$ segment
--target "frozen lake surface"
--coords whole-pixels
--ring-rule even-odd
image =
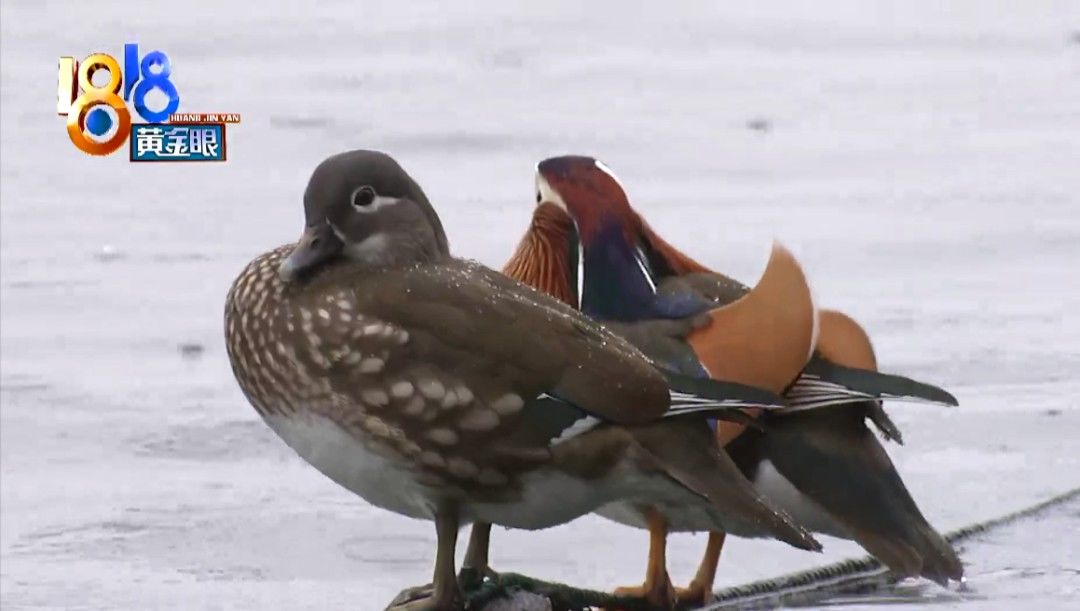
[[[491,0],[476,11],[444,13],[435,4],[322,2],[252,8],[224,2],[152,3],[5,0],[0,11],[0,159],[0,403],[0,591],[5,609],[286,609],[381,608],[400,588],[429,580],[434,541],[432,526],[376,510],[332,484],[293,455],[258,419],[232,380],[222,342],[222,305],[227,288],[246,260],[300,234],[302,190],[314,165],[329,154],[360,146],[390,151],[422,184],[442,215],[455,253],[499,267],[516,244],[532,209],[532,168],[541,157],[570,152],[594,154],[616,170],[653,226],[698,258],[752,283],[775,236],[793,248],[804,263],[822,305],[848,311],[869,328],[884,368],[943,384],[962,400],[957,410],[895,404],[891,410],[908,441],[890,452],[926,515],[943,531],[1002,514],[1080,486],[1080,142],[1080,6],[1076,2],[820,3],[704,3],[684,12],[668,7],[548,2],[527,11]],[[54,110],[58,55],[120,54],[126,41],[169,53],[184,112],[240,112],[244,123],[229,128],[229,161],[223,164],[130,164],[123,153],[94,160],[72,147]],[[963,594],[915,583],[889,596],[835,600],[829,607],[871,609],[897,602],[960,609],[1075,609],[1080,591],[1080,507],[1073,503],[1040,518],[985,535],[963,547],[971,584]],[[638,581],[644,569],[646,533],[590,517],[540,533],[497,531],[492,549],[495,567],[602,589]],[[824,555],[805,554],[770,542],[732,541],[724,553],[718,586],[736,584],[863,554],[854,544],[827,539]],[[671,571],[679,582],[691,575],[706,538],[677,535],[670,544]]]

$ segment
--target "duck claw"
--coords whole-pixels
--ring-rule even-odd
[[[433,585],[429,583],[425,585],[412,587],[403,589],[390,603],[387,607],[387,611],[396,610],[400,608],[407,608],[403,606],[425,599],[429,599],[432,595],[433,591]]]
[[[465,609],[465,599],[460,594],[442,602],[435,600],[433,584],[407,588],[401,591],[386,608],[385,611],[453,611]]]
[[[635,586],[619,587],[614,590],[613,595],[619,598],[632,598],[645,600],[653,609],[668,611],[676,609],[678,601],[676,591],[668,578],[654,583]]]
[[[696,608],[704,606],[711,602],[713,598],[713,593],[703,585],[696,582],[692,582],[685,588],[676,587],[675,592],[679,608]]]

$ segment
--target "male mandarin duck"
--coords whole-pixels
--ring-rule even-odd
[[[239,274],[228,295],[225,310],[226,345],[233,371],[242,391],[268,425],[306,461],[337,483],[378,507],[435,523],[437,546],[433,583],[427,590],[408,590],[391,605],[395,609],[462,609],[465,601],[453,567],[458,527],[471,521],[537,530],[566,522],[617,500],[666,505],[705,502],[711,524],[747,523],[793,545],[811,550],[819,547],[812,536],[766,504],[716,442],[709,427],[710,418],[741,417],[740,407],[772,408],[783,403],[776,394],[738,384],[716,383],[662,371],[638,350],[566,304],[478,264],[451,257],[441,222],[418,184],[388,155],[371,151],[354,151],[329,157],[315,169],[304,195],[305,229],[299,241],[258,256]],[[465,565],[486,567],[487,540],[471,543]]]
[[[632,208],[620,183],[606,166],[590,157],[568,156],[545,160],[538,165],[536,207],[531,226],[503,272],[544,291],[600,320],[668,368],[688,374],[745,382],[784,393],[793,407],[761,416],[758,428],[735,422],[719,422],[715,434],[741,469],[769,499],[812,530],[855,540],[901,576],[924,576],[940,583],[963,578],[962,564],[952,548],[923,517],[884,450],[865,423],[870,419],[886,438],[901,442],[899,431],[881,408],[880,398],[905,398],[957,405],[954,397],[941,389],[898,376],[876,373],[876,358],[868,336],[856,322],[837,311],[816,311],[807,293],[794,289],[803,279],[795,261],[776,249],[761,282],[753,291],[686,256],[657,235]],[[662,560],[666,530],[698,530],[679,516],[661,515],[644,524],[650,531],[650,555],[644,588],[670,606],[674,602]],[[690,587],[674,593],[684,602],[704,602],[710,595],[725,532],[711,532],[705,556]],[[804,353],[793,370],[791,359],[779,360],[777,351],[762,350],[755,340],[789,334],[796,345],[808,334],[814,336],[812,354]],[[598,512],[623,523],[640,526],[642,512],[631,518],[624,503]],[[702,318],[706,321],[691,328],[671,325],[684,317]],[[725,528],[740,537],[756,533]]]
[[[777,246],[773,251],[768,267],[757,287],[747,298],[727,306],[714,308],[708,317],[654,320],[626,324],[609,322],[604,324],[627,338],[649,337],[663,340],[651,345],[649,356],[661,362],[671,358],[679,359],[681,348],[669,349],[693,330],[706,322],[713,328],[728,328],[725,337],[736,340],[727,342],[728,354],[736,354],[738,363],[767,363],[768,367],[748,367],[754,374],[755,385],[782,389],[784,384],[777,381],[794,379],[804,366],[813,348],[814,310],[809,288],[801,269],[787,250]],[[710,514],[706,498],[693,503],[645,503],[635,500],[607,504],[597,512],[618,521],[650,530],[651,544],[646,580],[642,586],[616,589],[616,595],[646,599],[656,609],[671,609],[680,595],[672,586],[666,572],[665,539],[669,528],[684,531],[707,531],[719,528],[749,537],[773,537],[769,531],[734,514],[725,516],[719,525]],[[567,215],[552,206],[541,205],[533,219],[544,228],[528,233],[518,254],[508,266],[511,274],[519,263],[529,270],[542,270],[539,275],[526,270],[522,276],[549,294],[563,296],[570,295],[569,285],[557,270],[568,267],[572,251],[564,247],[570,225]],[[475,544],[486,545],[490,534],[490,524],[478,523],[473,525],[470,548]],[[542,241],[537,247],[552,257],[533,257],[529,241]],[[485,557],[474,567],[467,559],[466,566],[476,571],[485,571]],[[708,575],[708,584],[699,579],[706,591],[710,591],[715,565]],[[694,597],[683,590],[681,597],[682,602],[693,601]],[[751,336],[743,332],[749,327],[761,331]],[[740,421],[754,423],[749,417]],[[711,548],[720,543],[710,541]]]

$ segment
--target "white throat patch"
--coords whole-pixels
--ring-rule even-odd
[[[344,240],[342,234],[335,229],[335,233],[345,243],[344,252],[346,258],[371,264],[380,264],[386,260],[390,242],[388,236],[384,233],[377,233],[369,236],[359,242],[349,243]]]

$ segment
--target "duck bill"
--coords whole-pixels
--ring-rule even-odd
[[[577,277],[578,273],[578,244],[577,232],[571,217],[555,203],[545,202],[535,208],[530,225],[515,251],[502,270],[504,274],[552,296],[575,308],[578,306]]]
[[[312,227],[307,227],[296,245],[288,256],[279,266],[278,273],[281,278],[286,281],[291,281],[311,271],[335,257],[340,253],[344,245],[334,232],[328,223],[322,223]]]
[[[688,337],[688,341],[711,377],[759,387],[780,394],[796,379],[813,354],[816,344],[818,319],[810,288],[802,269],[790,251],[778,244],[774,244],[766,269],[756,286],[747,294],[730,304],[708,312],[709,322]]]

